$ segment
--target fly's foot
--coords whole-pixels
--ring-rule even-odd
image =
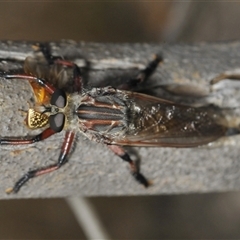
[[[128,161],[130,165],[131,173],[136,180],[137,181],[141,184],[145,186],[146,188],[152,185],[152,182],[146,179],[144,175],[140,173],[139,164],[137,161],[130,160],[130,158],[126,161]],[[125,158],[127,159],[126,156]]]
[[[145,186],[143,187],[147,187],[146,188],[152,185],[152,181],[147,180],[141,173],[137,172],[132,172],[132,174],[137,181],[141,184]]]
[[[33,170],[31,171],[30,171],[27,173],[22,177],[15,183],[14,187],[6,189],[5,192],[8,194],[13,193],[17,193],[24,184],[30,179],[36,176],[37,170]]]
[[[152,182],[147,180],[140,172],[140,169],[138,161],[133,161],[130,157],[128,153],[121,147],[116,145],[108,145],[109,149],[110,149],[118,156],[123,160],[129,163],[130,167],[130,169],[131,173],[136,180],[137,181],[141,184],[145,186],[146,187],[150,187],[148,186],[152,185]]]

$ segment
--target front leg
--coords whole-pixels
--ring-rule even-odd
[[[22,145],[31,144],[37,142],[42,141],[55,134],[57,132],[51,129],[52,128],[47,128],[41,133],[35,136],[20,138],[19,136],[18,138],[12,137],[0,137],[0,146],[3,145]]]
[[[57,163],[44,167],[39,168],[32,170],[29,171],[20,178],[15,184],[13,188],[10,188],[6,190],[6,193],[13,193],[11,192],[17,193],[20,189],[26,182],[32,178],[48,173],[52,172],[58,169],[62,166],[67,162],[69,153],[71,152],[74,141],[74,139],[75,133],[71,131],[67,131],[65,137]]]

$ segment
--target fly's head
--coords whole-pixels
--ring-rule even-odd
[[[65,92],[63,90],[57,89],[54,92],[50,97],[46,97],[50,99],[46,105],[46,101],[43,101],[39,100],[39,95],[42,100],[46,96],[42,97],[39,90],[36,95],[36,89],[34,89],[35,97],[36,99],[40,104],[34,108],[30,108],[27,115],[26,122],[28,127],[32,129],[36,129],[44,127],[48,125],[50,126],[50,128],[56,132],[61,132],[63,129],[65,125],[66,119],[65,113],[65,109],[67,105],[67,96]]]

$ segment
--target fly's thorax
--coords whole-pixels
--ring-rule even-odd
[[[107,87],[103,88],[94,88],[90,91],[86,91],[82,96],[78,107],[75,112],[78,118],[80,129],[88,137],[95,140],[99,141],[100,138],[107,141],[106,139],[112,139],[116,138],[125,134],[128,128],[128,114],[127,114],[129,107],[127,96],[124,91],[117,90],[111,87]]]

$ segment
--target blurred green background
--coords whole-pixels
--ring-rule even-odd
[[[133,1],[129,2],[125,1],[29,1],[11,1],[7,2],[0,2],[0,40],[22,40],[45,41],[65,39],[72,39],[78,41],[111,42],[187,42],[212,41],[226,41],[240,39],[239,23],[240,19],[240,3],[229,2],[165,1]],[[114,239],[202,239],[229,238],[240,239],[240,193],[225,193],[197,194],[166,196],[140,197],[108,197],[90,198],[110,236]],[[75,219],[64,199],[40,199],[36,200],[18,200],[0,201],[0,239],[85,239],[84,234]]]

